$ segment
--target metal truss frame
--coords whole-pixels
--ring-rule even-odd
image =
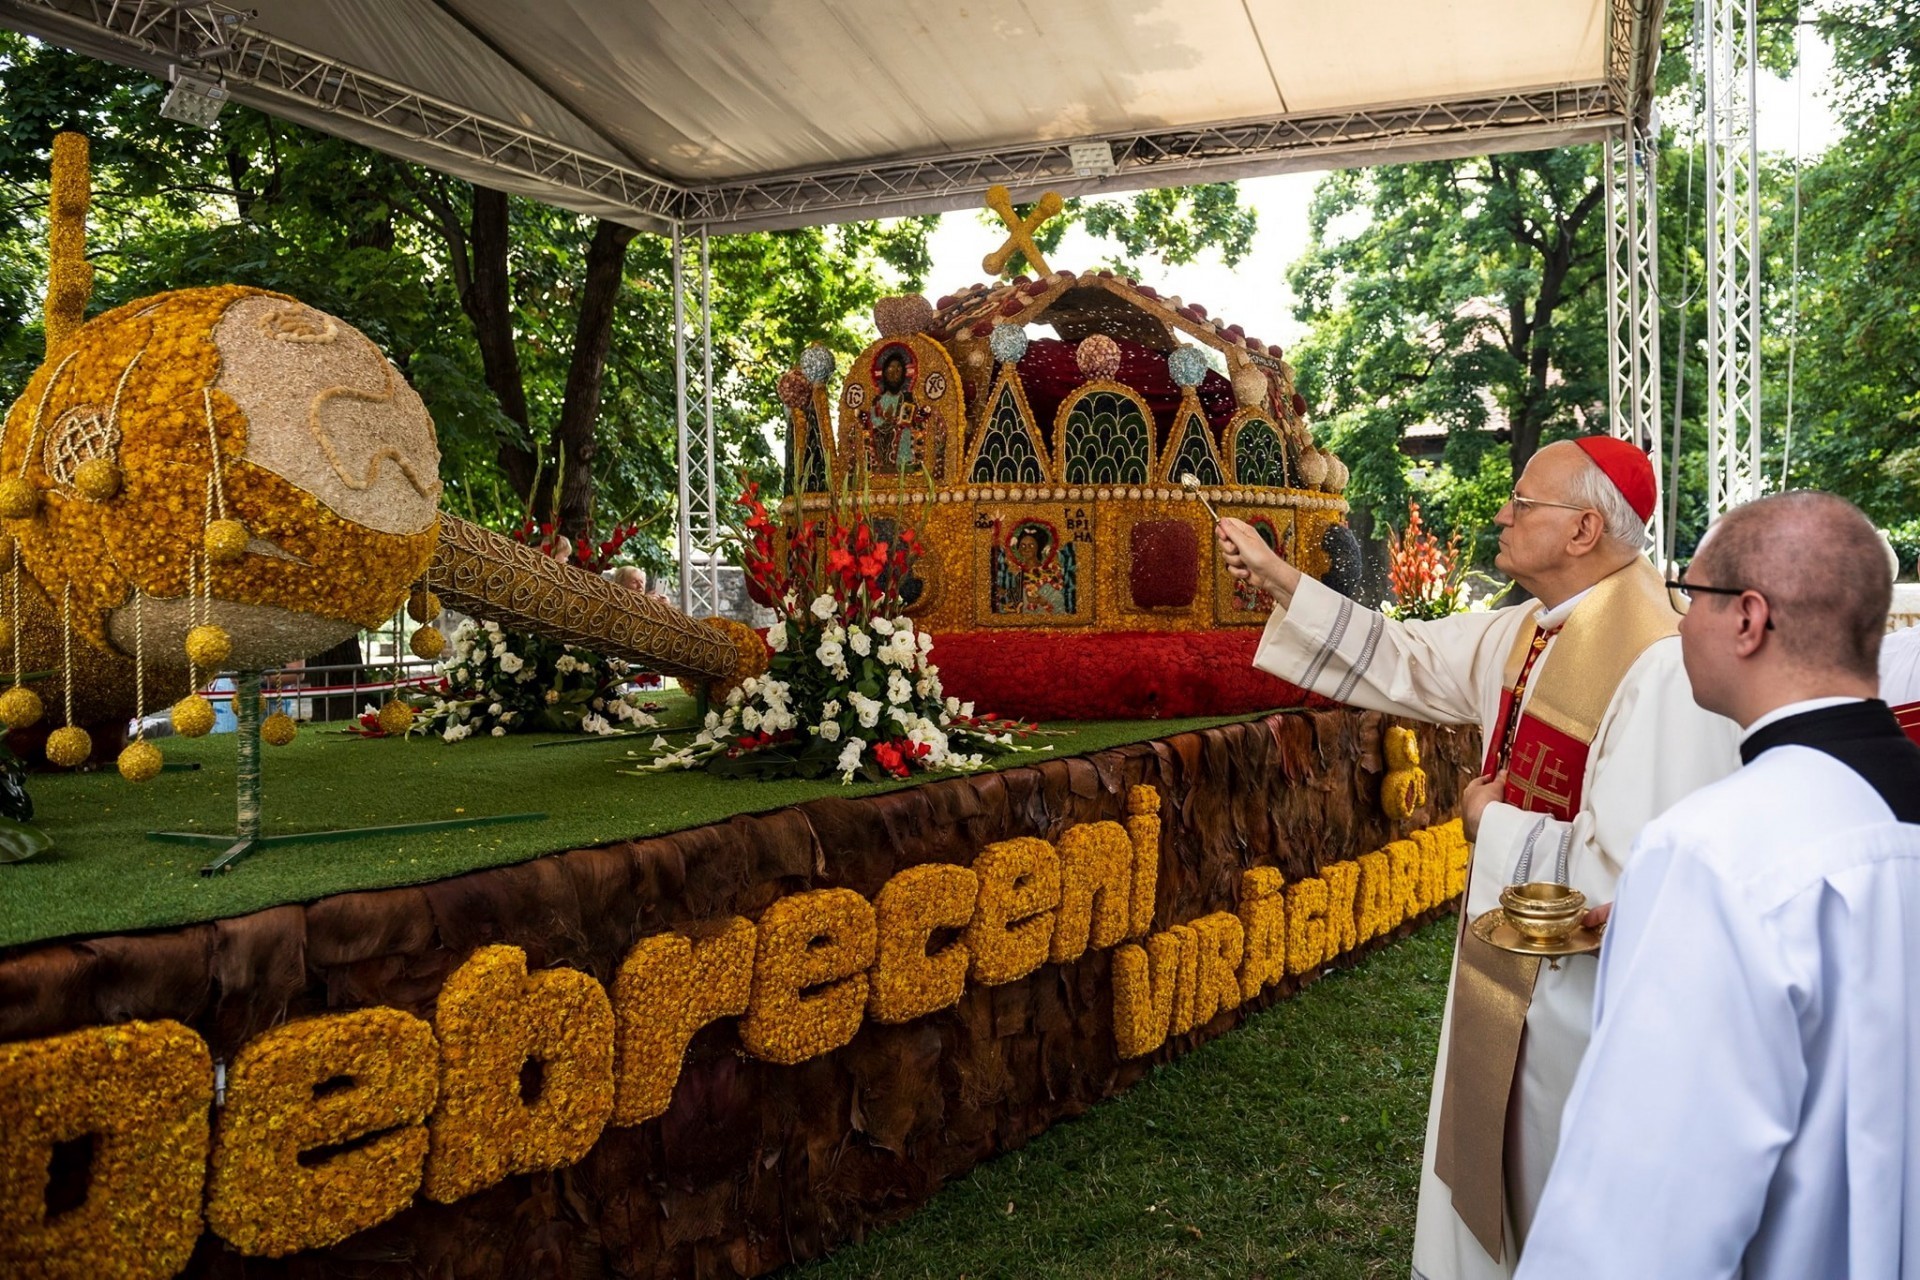
[[[1658,236],[1658,166],[1655,138],[1640,130],[1620,130],[1604,142],[1605,213],[1609,363],[1609,426],[1611,434],[1631,441],[1648,452],[1656,475],[1664,474],[1663,453]],[[1672,561],[1672,532],[1658,503],[1649,529],[1653,547],[1663,563]]]
[[[1660,0],[1616,0],[1608,74],[1595,82],[1364,108],[1065,139],[926,157],[848,164],[794,173],[689,185],[557,141],[538,132],[410,89],[329,56],[247,27],[253,12],[208,0],[0,0],[0,22],[90,54],[159,72],[171,63],[223,78],[238,101],[337,114],[406,143],[479,162],[490,170],[553,189],[556,204],[570,192],[622,210],[634,224],[669,232],[674,223],[717,230],[788,227],[973,204],[986,186],[999,183],[1019,191],[1051,185],[1071,195],[1285,171],[1490,152],[1592,139],[1627,120],[1652,66],[1645,45],[1646,11]],[[1117,171],[1095,179],[1076,174],[1070,148],[1090,142],[1110,146]]]
[[[1708,512],[1711,518],[1760,494],[1764,480],[1761,449],[1760,230],[1758,151],[1754,120],[1757,69],[1756,0],[1706,0],[1706,284],[1708,295],[1708,423],[1709,445]]]
[[[687,278],[684,228],[675,226],[671,245],[678,485],[677,558],[678,603],[682,611],[697,616],[717,616],[722,604],[720,584],[722,521],[716,480],[717,444],[713,404],[711,277],[709,235],[703,227],[699,234],[699,384],[697,397],[689,393]]]

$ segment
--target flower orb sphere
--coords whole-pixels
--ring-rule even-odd
[[[212,669],[217,668],[227,661],[232,652],[232,641],[228,633],[220,625],[204,624],[192,628],[185,637],[184,648],[189,660],[196,667]]]
[[[1198,387],[1209,369],[1200,347],[1184,344],[1174,348],[1167,356],[1169,372],[1176,384],[1184,388]]]
[[[183,737],[194,738],[202,737],[212,731],[216,717],[211,703],[205,697],[195,694],[182,699],[171,708],[171,719],[175,732]]]
[[[397,699],[391,699],[381,707],[378,717],[379,725],[384,732],[391,735],[402,736],[412,727],[415,715],[414,709],[404,701]]]
[[[282,712],[276,712],[265,719],[261,726],[261,738],[271,746],[284,746],[290,744],[296,736],[298,731],[297,722],[290,716]]]
[[[804,376],[814,385],[823,385],[833,377],[836,369],[836,363],[832,352],[822,345],[815,344],[809,346],[801,355],[799,366]]]
[[[28,727],[38,722],[45,712],[40,698],[35,692],[21,685],[17,685],[0,695],[0,723],[4,723],[10,730]]]
[[[121,775],[129,782],[138,783],[149,781],[161,772],[163,761],[162,754],[153,744],[139,738],[122,750],[118,757],[117,766]]]
[[[122,489],[123,477],[119,468],[109,458],[95,457],[79,465],[73,472],[73,486],[82,498],[94,502],[106,502],[117,496]]]
[[[293,298],[250,287],[228,285],[171,291],[111,309],[78,327],[29,381],[9,412],[0,448],[0,513],[33,587],[57,609],[71,590],[73,632],[101,657],[76,665],[76,704],[99,720],[132,714],[132,657],[138,648],[166,671],[184,671],[187,632],[208,621],[226,633],[231,666],[256,669],[314,653],[386,620],[395,601],[422,576],[438,542],[439,452],[431,416],[384,353],[360,331]],[[59,665],[58,627],[50,649],[38,629],[22,632],[23,657],[36,668]],[[110,502],[103,499],[110,475],[120,480]]]
[[[1089,336],[1079,343],[1075,351],[1076,361],[1082,373],[1091,379],[1111,379],[1118,373],[1121,361],[1121,351],[1117,343],[1108,335],[1096,333]]]
[[[776,386],[777,395],[782,404],[791,409],[800,409],[808,403],[812,396],[813,384],[800,369],[796,368],[784,372],[777,381]]]
[[[81,728],[69,725],[53,731],[48,737],[45,747],[45,753],[48,760],[57,766],[73,768],[85,763],[91,754],[92,745],[90,736]]]
[[[240,521],[228,519],[209,522],[204,535],[204,547],[208,559],[216,564],[238,564],[245,556],[249,540],[246,528]]]
[[[412,621],[422,624],[431,622],[440,617],[443,610],[443,604],[437,594],[424,589],[418,589],[410,594],[407,607],[408,616]]]
[[[1011,322],[1001,322],[994,325],[989,336],[988,344],[994,358],[1004,363],[1011,364],[1017,363],[1025,354],[1029,345],[1029,338],[1022,326]]]
[[[921,294],[909,294],[882,298],[874,304],[873,315],[881,336],[889,338],[905,337],[922,332],[931,325],[934,315],[932,304]]]
[[[40,500],[39,491],[29,480],[16,476],[0,482],[0,518],[13,519],[27,519],[37,512]]]

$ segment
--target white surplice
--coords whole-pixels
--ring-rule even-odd
[[[1879,664],[1880,698],[1895,707],[1920,702],[1920,625],[1888,633],[1882,640]]]
[[[1650,645],[1623,678],[1600,726],[1588,761],[1581,808],[1571,824],[1496,802],[1483,814],[1467,894],[1467,919],[1498,906],[1499,890],[1515,879],[1559,879],[1583,891],[1594,906],[1613,900],[1614,885],[1641,828],[1676,800],[1737,768],[1738,726],[1694,704],[1675,636]],[[1581,597],[1544,612],[1536,602],[1427,622],[1395,622],[1305,578],[1288,606],[1272,613],[1254,661],[1258,668],[1335,700],[1422,721],[1480,725],[1484,741],[1495,733],[1507,655],[1529,616],[1548,628],[1566,620]],[[1434,1151],[1453,1012],[1453,985],[1450,981],[1429,1112],[1414,1253],[1415,1274],[1430,1280],[1503,1280],[1510,1275],[1557,1147],[1560,1116],[1589,1034],[1594,960],[1577,956],[1539,974],[1524,1033],[1507,1140],[1508,1245],[1498,1263],[1486,1253],[1453,1209],[1451,1190],[1434,1175]],[[1557,641],[1551,639],[1534,667],[1530,691],[1552,665]]]
[[[1601,959],[1595,1035],[1567,1108],[1562,1144],[1519,1275],[1526,1280],[1814,1280],[1920,1280],[1920,829],[1896,822],[1880,796],[1848,766],[1807,746],[1777,746],[1736,775],[1704,790],[1648,828],[1622,881]]]

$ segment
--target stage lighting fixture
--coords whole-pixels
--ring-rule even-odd
[[[1117,166],[1114,159],[1111,144],[1107,143],[1070,144],[1070,161],[1076,176],[1109,176],[1117,173]]]
[[[226,87],[217,81],[205,79],[174,70],[172,86],[160,107],[161,116],[210,129],[214,127],[218,116],[229,96]]]

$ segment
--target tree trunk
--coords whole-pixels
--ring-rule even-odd
[[[550,519],[549,500],[537,491],[539,456],[523,441],[532,439],[529,412],[513,330],[508,254],[510,242],[507,194],[475,184],[472,189],[472,209],[469,236],[471,270],[469,286],[461,292],[461,304],[474,327],[486,381],[504,415],[523,431],[523,440],[503,439],[496,458],[515,493],[526,503],[534,520]]]
[[[598,447],[594,434],[600,406],[604,369],[610,346],[615,304],[622,283],[625,253],[635,229],[603,219],[598,222],[587,255],[586,275],[561,413],[555,432],[556,450],[563,462],[559,507],[554,518],[559,529],[573,538],[588,533],[593,513],[592,462]]]

